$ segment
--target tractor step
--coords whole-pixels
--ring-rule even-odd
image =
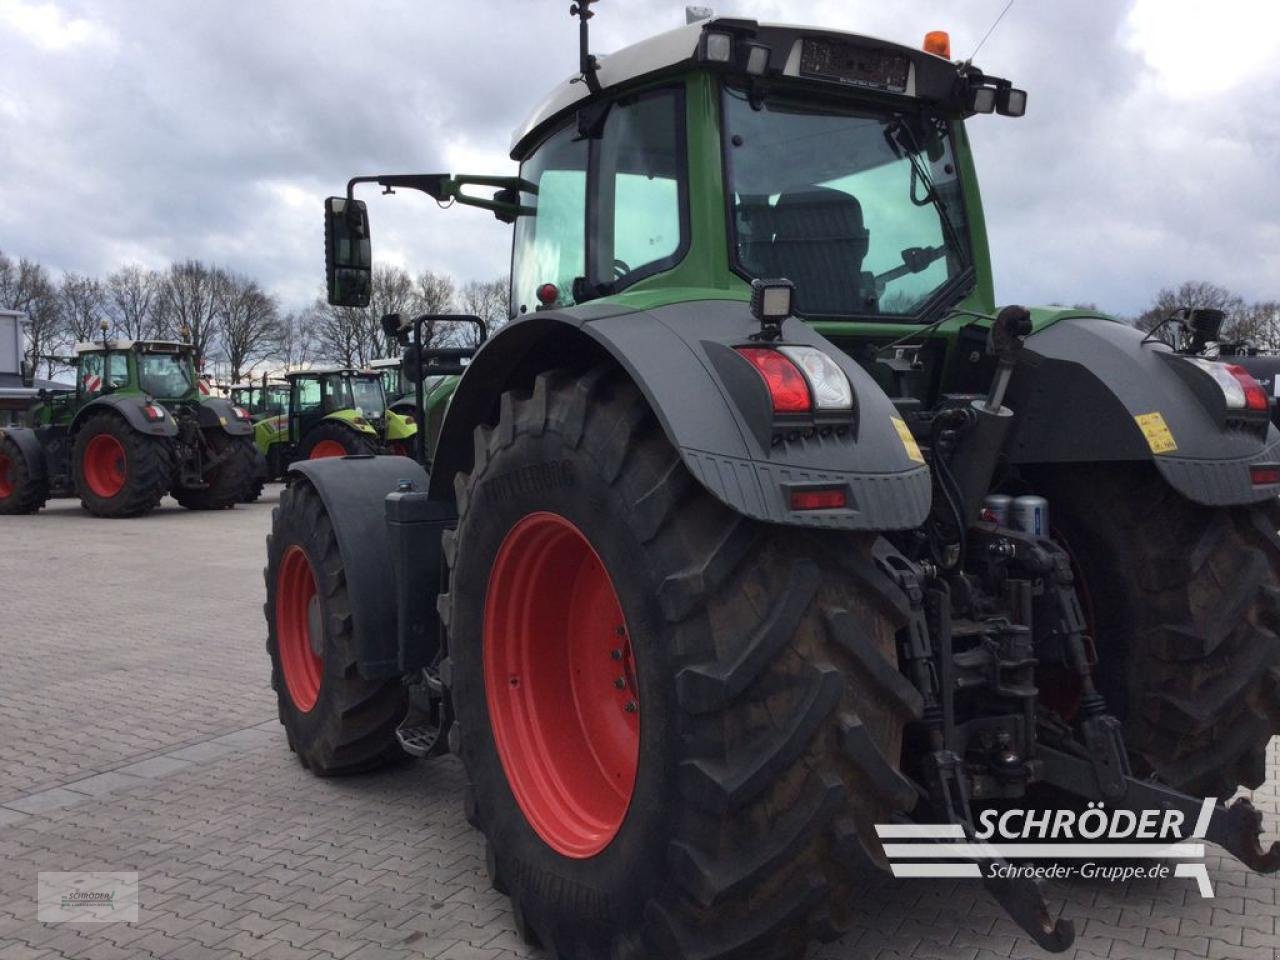
[[[407,753],[415,757],[424,758],[430,755],[440,738],[440,731],[439,727],[429,722],[414,726],[407,726],[403,724],[396,729],[396,737],[402,749]],[[405,723],[410,722],[407,717]]]

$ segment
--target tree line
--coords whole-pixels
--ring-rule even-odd
[[[104,326],[108,338],[176,340],[192,343],[198,369],[233,383],[260,369],[289,368],[317,362],[361,367],[373,359],[396,355],[397,347],[387,341],[381,325],[381,315],[460,312],[479,315],[493,328],[508,319],[508,298],[506,278],[458,283],[446,274],[425,270],[416,275],[398,266],[375,268],[370,306],[363,309],[332,307],[322,293],[308,308],[285,310],[278,297],[253,277],[193,258],[157,270],[130,263],[100,277],[64,270],[59,277],[42,264],[24,257],[15,259],[0,251],[0,308],[20,310],[29,317],[31,346],[44,376],[53,377],[63,366],[54,358],[69,353],[75,343],[102,339]],[[426,340],[465,340],[470,331],[424,329]]]

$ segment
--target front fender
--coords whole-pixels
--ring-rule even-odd
[[[338,422],[353,430],[376,437],[378,432],[355,411],[350,409],[343,409],[325,416],[322,420]]]
[[[820,347],[840,365],[855,390],[857,421],[846,436],[787,433],[774,443],[771,414],[762,430],[756,374],[731,351],[760,329],[744,302],[704,299],[639,311],[603,304],[562,312],[546,311],[514,323],[490,339],[475,356],[460,381],[445,418],[433,473],[433,496],[451,496],[453,472],[467,468],[461,451],[471,451],[471,430],[490,413],[505,382],[530,355],[542,350],[549,366],[570,353],[547,345],[571,346],[574,338],[587,338],[595,349],[616,361],[642,391],[667,436],[694,477],[718,499],[741,514],[764,521],[797,526],[880,530],[914,528],[923,522],[930,507],[930,475],[913,443],[904,442],[892,403],[864,370],[806,323],[792,319],[784,325],[785,342]],[[845,488],[847,509],[797,512],[789,507],[792,486],[811,484]]]
[[[1268,423],[1265,437],[1222,424],[1208,405],[1200,400],[1179,373],[1166,345],[1143,342],[1144,333],[1127,325],[1102,318],[1066,317],[1029,337],[1010,384],[1007,401],[1016,418],[1006,450],[1013,463],[1054,463],[1116,461],[1152,461],[1166,481],[1187,498],[1202,505],[1223,506],[1265,501],[1280,493],[1280,484],[1253,486],[1249,469],[1250,464],[1280,462],[1280,434]]]
[[[417,426],[411,416],[402,415],[388,408],[386,415],[386,441],[407,441],[417,433]]]
[[[242,419],[236,415],[234,406],[226,399],[218,397],[204,397],[197,406],[197,421],[202,430],[220,429],[233,436],[248,436],[254,432],[254,425],[251,420]]]
[[[162,420],[150,420],[143,411],[143,407],[151,405],[151,401],[141,394],[130,394],[108,394],[100,396],[82,407],[75,415],[70,425],[70,432],[75,433],[91,415],[104,410],[111,410],[124,418],[132,428],[147,435],[165,437],[175,437],[178,431],[177,425],[171,413],[161,404],[157,403],[153,405],[165,411]]]

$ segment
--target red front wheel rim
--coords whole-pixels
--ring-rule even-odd
[[[86,446],[83,463],[83,469],[85,480],[91,492],[100,498],[109,499],[115,497],[124,488],[127,477],[127,460],[124,447],[117,438],[106,432],[91,438]]]
[[[10,474],[12,463],[9,457],[0,453],[0,499],[5,499],[9,497],[13,494],[13,482]]]
[[[314,445],[309,455],[309,459],[315,459],[335,457],[339,457],[347,455],[347,448],[340,442],[335,440],[327,439],[320,441]]]
[[[640,703],[629,633],[612,580],[592,545],[575,525],[558,514],[539,512],[525,517],[509,531],[498,551],[489,578],[484,619],[483,658],[487,702],[496,748],[516,801],[535,832],[556,852],[576,860],[592,857],[608,846],[621,828],[633,796],[639,757]]]
[[[318,700],[323,674],[323,662],[318,652],[322,639],[321,609],[313,571],[306,553],[301,546],[294,545],[289,547],[281,561],[276,582],[276,622],[279,656],[288,694],[295,707],[303,713],[309,712]]]

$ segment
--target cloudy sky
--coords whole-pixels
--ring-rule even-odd
[[[203,258],[256,275],[292,306],[312,299],[322,281],[322,200],[355,174],[393,172],[514,173],[506,154],[511,131],[543,94],[576,67],[576,31],[565,0],[364,0],[342,4],[316,0],[0,0],[0,250],[68,270],[102,274],[129,260],[157,267],[186,256]],[[1017,0],[976,60],[987,72],[1011,78],[1031,94],[1026,118],[979,117],[972,122],[1000,296],[1007,303],[1093,302],[1115,312],[1137,312],[1159,286],[1206,278],[1253,298],[1280,298],[1280,5],[1273,0]],[[506,271],[510,231],[479,210],[440,211],[420,193],[381,198],[369,193],[377,259],[447,271],[462,279],[484,279]],[[955,57],[968,55],[1007,0],[735,0],[716,6],[717,13],[826,26],[914,43],[929,29],[949,29]],[[683,3],[664,0],[601,0],[593,24],[600,53],[683,22]]]

